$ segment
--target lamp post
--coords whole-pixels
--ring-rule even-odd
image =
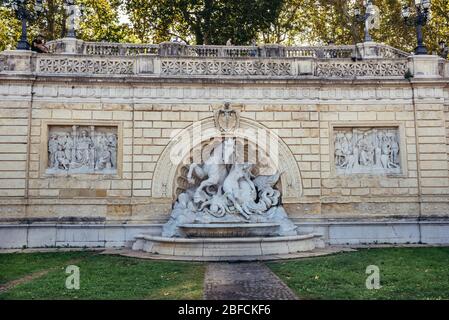
[[[359,22],[364,22],[365,25],[364,30],[365,34],[364,38],[364,42],[371,42],[372,40],[371,36],[370,35],[369,30],[375,26],[376,19],[378,19],[378,15],[376,9],[377,8],[373,5],[372,0],[367,0],[363,2],[363,6],[365,7],[365,14],[362,15],[361,12],[360,8],[356,8],[355,11],[355,19]]]
[[[44,11],[43,6],[43,0],[35,0],[34,6],[32,10],[28,4],[31,1],[27,0],[3,0],[2,3],[3,6],[12,8],[14,11],[16,16],[21,22],[22,27],[20,39],[17,45],[17,50],[30,50],[30,45],[27,40],[27,22],[30,22],[36,20],[40,14]]]
[[[402,10],[402,16],[404,20],[407,25],[416,27],[417,41],[417,46],[415,50],[416,55],[427,55],[427,50],[423,42],[423,36],[422,29],[426,24],[429,18],[429,11],[431,4],[431,0],[415,0],[415,14],[412,18],[411,13],[410,6],[404,6]]]

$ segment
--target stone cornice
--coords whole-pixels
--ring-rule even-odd
[[[51,101],[70,102],[65,100],[89,102],[107,101],[125,103],[169,103],[181,100],[212,103],[227,100],[244,103],[259,102],[266,100],[275,103],[327,103],[331,101],[353,102],[368,101],[390,100],[395,103],[408,102],[412,97],[411,87],[409,82],[405,80],[397,81],[319,81],[313,80],[309,81],[267,82],[260,83],[253,80],[246,82],[210,82],[200,81],[180,82],[178,78],[176,82],[158,80],[154,82],[135,82],[130,79],[123,81],[104,81],[89,79],[85,80],[77,78],[72,81],[50,78],[6,77],[2,76],[0,80],[0,95],[3,100],[15,100],[30,96],[32,84],[35,101]],[[433,81],[427,79],[413,82],[415,86],[415,95],[417,99],[434,100],[440,102],[448,96],[448,82],[443,80]]]
[[[247,85],[270,86],[329,86],[333,85],[344,86],[400,86],[409,87],[411,83],[421,86],[434,86],[449,87],[449,78],[413,78],[409,80],[403,78],[391,79],[367,78],[341,79],[318,79],[314,77],[288,78],[264,78],[260,77],[246,78],[205,78],[184,76],[180,77],[168,76],[160,76],[156,77],[152,76],[132,76],[134,75],[115,77],[92,77],[88,75],[63,75],[3,74],[0,73],[0,83],[5,82],[10,83],[14,82],[21,83],[27,82],[44,83],[72,83],[81,85],[94,83],[99,85],[103,84],[126,85],[152,85],[157,84],[172,85],[239,85],[243,84]]]

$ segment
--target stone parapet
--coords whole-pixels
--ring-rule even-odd
[[[401,79],[412,76],[419,78],[439,78],[447,76],[447,67],[445,61],[435,56],[411,56],[399,50],[382,44],[366,43],[353,46],[289,47],[278,45],[244,46],[191,46],[176,42],[165,42],[158,45],[149,45],[102,43],[85,42],[77,39],[60,39],[49,43],[52,54],[39,54],[21,51],[6,51],[0,54],[0,73],[11,74],[21,73],[38,76],[83,76],[96,77],[105,76],[120,77],[125,76],[163,78],[183,77],[237,79],[245,78],[264,79],[386,79]]]

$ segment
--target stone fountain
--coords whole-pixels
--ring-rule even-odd
[[[142,234],[137,236],[132,250],[141,250],[151,253],[171,256],[192,257],[207,259],[213,257],[254,257],[280,255],[312,250],[317,246],[323,246],[320,236],[313,234],[300,234],[297,227],[289,218],[282,205],[282,195],[276,186],[282,174],[278,171],[270,175],[254,174],[256,167],[255,163],[241,161],[236,148],[236,137],[224,134],[202,163],[190,163],[186,177],[189,186],[179,194],[175,202],[168,222],[163,225],[161,236],[148,235]],[[225,112],[229,112],[229,107],[225,106]]]

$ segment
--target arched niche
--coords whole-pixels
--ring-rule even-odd
[[[152,184],[152,198],[161,198],[174,201],[181,190],[185,189],[184,181],[188,164],[192,162],[193,154],[192,150],[202,150],[201,146],[223,137],[221,132],[215,126],[214,120],[211,116],[184,129],[173,138],[164,150],[159,158],[155,168]],[[250,119],[241,118],[237,132],[237,140],[243,134],[247,142],[245,144],[248,148],[256,146],[263,149],[268,153],[277,154],[276,159],[265,159],[264,167],[259,164],[256,170],[265,171],[279,170],[282,174],[280,180],[277,186],[282,194],[282,199],[284,203],[294,203],[298,201],[302,193],[301,175],[295,158],[288,147],[275,132],[274,130],[269,129]],[[271,174],[275,172],[258,172],[261,174]],[[266,143],[259,143],[263,139]]]

